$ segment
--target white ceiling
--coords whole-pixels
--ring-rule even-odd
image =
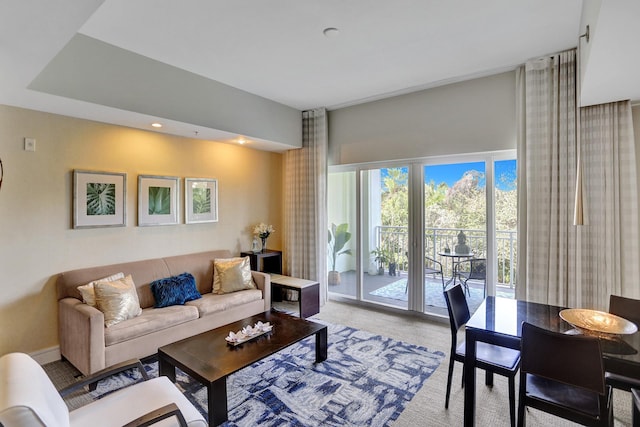
[[[0,103],[146,129],[155,116],[30,90],[29,85],[56,55],[78,33],[181,69],[301,110],[324,106],[333,109],[380,98],[513,69],[528,59],[577,46],[583,0],[577,0],[294,0],[55,0],[0,0]],[[171,133],[193,136],[194,129],[199,130],[199,137],[223,140],[235,136],[213,129],[197,127],[185,120],[174,121],[166,117]],[[328,27],[339,28],[339,35],[325,38],[322,31]]]

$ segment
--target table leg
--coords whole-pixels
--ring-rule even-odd
[[[327,359],[327,328],[325,327],[316,333],[316,363],[322,362]]]
[[[475,401],[476,377],[475,373],[476,347],[476,338],[475,334],[471,329],[467,329],[465,335],[466,349],[465,349],[464,374],[464,427],[473,427],[475,420]]]
[[[493,382],[494,374],[493,372],[487,370],[486,372],[485,370],[485,385],[491,387],[493,386]]]
[[[227,400],[226,377],[223,377],[216,381],[215,381],[208,385],[207,390],[208,408],[209,426],[217,426],[224,423],[228,420],[228,404]]]
[[[159,368],[159,376],[167,376],[172,382],[176,383],[176,375],[175,366],[167,361],[160,353],[158,358]]]

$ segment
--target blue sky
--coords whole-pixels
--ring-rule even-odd
[[[425,182],[435,181],[437,184],[444,182],[450,187],[463,176],[466,171],[473,170],[485,173],[485,166],[484,162],[472,162],[470,163],[464,163],[426,166],[425,178]],[[516,172],[516,160],[495,161],[495,177],[496,187],[504,191],[515,188]],[[480,182],[481,187],[485,186],[484,178]]]
[[[485,173],[485,166],[484,162],[471,162],[469,163],[463,163],[436,165],[430,165],[425,167],[425,182],[429,182],[433,181],[437,184],[444,182],[450,187],[462,177],[466,171],[473,170]],[[495,179],[497,188],[507,191],[515,188],[516,172],[516,160],[509,160],[497,161],[495,164]],[[386,169],[382,169],[382,177],[387,176]],[[484,178],[479,182],[482,188],[485,184]],[[406,174],[407,168],[402,168]]]

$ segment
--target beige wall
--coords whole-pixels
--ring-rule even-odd
[[[251,248],[251,225],[263,221],[274,225],[276,232],[269,240],[269,248],[281,247],[282,174],[282,155],[228,144],[170,136],[0,105],[0,155],[4,168],[4,179],[0,193],[0,355],[12,351],[36,352],[57,346],[57,307],[55,299],[54,280],[57,273],[70,269],[213,249],[228,249],[235,253]],[[137,178],[139,174],[217,178],[219,182],[219,222],[184,225],[183,192],[181,187],[181,225],[137,228]],[[127,226],[114,228],[72,229],[72,169],[127,172]],[[37,152],[23,151],[23,137],[37,138]]]
[[[515,72],[508,72],[403,95],[336,110],[329,113],[329,164],[333,165],[416,158],[433,156],[516,149],[515,93]]]

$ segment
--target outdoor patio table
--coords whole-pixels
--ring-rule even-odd
[[[522,331],[522,322],[527,322],[546,329],[557,332],[566,332],[574,328],[559,317],[559,313],[566,307],[561,307],[518,300],[488,296],[473,315],[466,325],[466,355],[464,365],[464,427],[474,426],[475,420],[475,369],[476,343],[480,341],[511,348],[519,349]],[[606,371],[640,379],[640,331],[634,334],[613,338],[601,339],[604,366]]]
[[[462,261],[460,260],[472,258],[474,257],[474,253],[470,253],[462,254],[454,252],[438,252],[438,256],[447,257],[451,258],[452,262],[452,275],[450,279],[446,282],[445,287],[453,282],[453,286],[455,286],[456,270],[456,265]]]

